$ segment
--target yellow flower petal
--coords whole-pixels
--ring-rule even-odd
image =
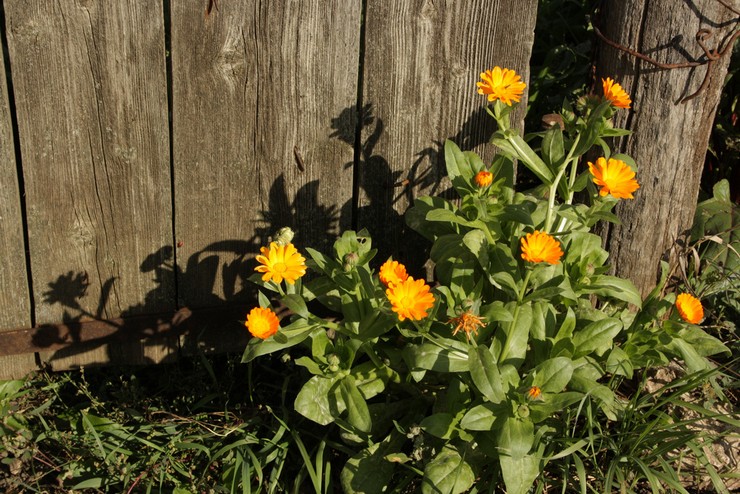
[[[275,313],[269,308],[254,307],[249,313],[246,320],[245,325],[250,333],[255,337],[262,339],[266,339],[275,334],[279,329],[279,321]]]
[[[434,297],[430,292],[430,287],[422,280],[415,280],[409,276],[407,279],[389,287],[386,291],[386,295],[391,303],[392,310],[397,313],[399,320],[403,321],[407,318],[413,320],[420,320],[424,318],[428,315],[427,311],[434,305]]]
[[[405,266],[393,260],[389,259],[380,267],[379,274],[379,280],[387,287],[394,285],[406,280],[408,276]]]
[[[600,187],[600,195],[605,196],[610,193],[614,198],[629,199],[634,198],[632,193],[640,187],[637,181],[634,179],[635,173],[626,163],[620,160],[609,158],[608,161],[601,157],[597,159],[596,164],[589,162],[588,165],[595,184]]]
[[[546,262],[550,264],[559,264],[561,258],[564,254],[560,246],[560,243],[547,233],[536,230],[532,233],[530,233],[521,239],[522,260],[535,263]]]
[[[521,82],[521,77],[512,70],[495,66],[495,67],[480,74],[481,82],[477,82],[478,94],[487,95],[488,102],[493,102],[499,100],[509,106],[514,102],[519,102],[527,84]]]
[[[704,315],[703,307],[698,299],[687,293],[682,293],[677,296],[675,304],[682,319],[691,324],[698,324],[703,319]]]
[[[629,96],[619,84],[614,82],[611,78],[602,79],[602,85],[605,99],[609,100],[613,106],[617,108],[628,109],[630,108],[631,101]]]
[[[474,176],[474,181],[478,187],[482,188],[491,185],[493,178],[493,174],[487,171],[483,170],[479,172]]]
[[[304,275],[306,271],[305,258],[299,254],[292,242],[282,246],[272,241],[269,247],[261,247],[261,254],[255,258],[259,264],[254,270],[263,274],[262,279],[264,282],[271,280],[276,283],[280,283],[284,280],[290,284],[294,284],[296,280]]]

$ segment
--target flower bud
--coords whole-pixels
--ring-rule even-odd
[[[349,252],[344,256],[343,261],[343,268],[345,272],[351,271],[353,267],[355,267],[359,259],[359,255],[354,252]]]
[[[276,245],[283,246],[289,244],[292,240],[294,236],[294,233],[292,229],[288,227],[283,227],[278,230],[275,236],[274,240],[273,240]]]
[[[517,415],[521,418],[525,418],[529,417],[530,413],[529,407],[527,405],[523,404],[518,407],[517,411]]]

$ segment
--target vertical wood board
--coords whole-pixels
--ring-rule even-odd
[[[26,196],[33,290],[37,324],[92,318],[112,318],[122,315],[163,311],[174,307],[172,266],[166,267],[172,243],[171,207],[163,12],[161,1],[97,2],[83,0],[66,2],[5,2],[7,32],[16,99]],[[97,361],[105,356],[90,356]]]
[[[645,295],[654,287],[659,277],[659,260],[668,259],[671,247],[691,228],[709,138],[730,56],[715,62],[706,88],[693,99],[682,104],[682,99],[692,94],[700,87],[707,68],[662,70],[600,42],[600,56],[597,66],[600,77],[612,77],[625,87],[633,100],[632,109],[617,113],[615,123],[632,131],[632,135],[615,140],[614,152],[623,152],[634,158],[638,167],[637,181],[641,184],[633,200],[621,201],[616,210],[622,225],[609,225],[604,235],[607,240],[611,266],[617,275],[630,278]],[[694,5],[668,0],[612,2],[603,15],[604,33],[610,39],[648,55],[661,63],[672,64],[703,59],[703,51],[694,39],[699,29],[710,29],[714,34],[706,43],[711,49],[731,34],[736,25],[731,11],[715,0],[699,0]]]
[[[276,230],[287,225],[296,231],[295,243],[300,250],[308,246],[326,250],[340,230],[349,227],[351,219],[348,213],[352,192],[352,161],[355,124],[352,120],[356,103],[361,1],[334,0],[326,2],[295,0],[284,2],[261,2],[254,0],[221,2],[206,15],[203,2],[172,2],[173,133],[173,143],[179,303],[197,308],[229,301],[247,301],[254,287],[245,279],[253,273],[252,257]],[[351,142],[342,141],[341,136],[350,136]]]
[[[537,1],[494,0],[369,0],[367,6],[363,102],[366,113],[364,120],[360,169],[359,224],[368,228],[379,243],[381,261],[391,254],[407,263],[423,261],[419,238],[408,232],[402,216],[415,197],[426,194],[438,194],[448,187],[442,151],[444,140],[450,138],[462,148],[475,150],[488,159],[492,158],[494,148],[485,145],[494,129],[493,119],[484,111],[485,98],[477,93],[476,83],[480,73],[497,65],[515,70],[527,82],[537,9]],[[526,103],[525,93],[519,110],[513,116],[514,125],[520,125]]]
[[[8,89],[5,69],[0,76],[0,309],[0,331],[31,326],[31,306],[26,267],[25,250],[21,206],[21,192],[19,188]],[[0,380],[20,377],[36,368],[35,357],[32,353],[27,355],[8,356],[0,358]],[[5,67],[5,55],[0,51],[0,66]]]

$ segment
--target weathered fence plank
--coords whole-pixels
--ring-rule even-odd
[[[616,115],[616,124],[629,127],[633,134],[628,137],[616,140],[615,150],[626,153],[634,158],[639,169],[637,178],[641,186],[633,201],[622,201],[616,208],[622,225],[609,225],[603,237],[607,238],[611,266],[618,276],[630,278],[645,295],[658,281],[660,259],[667,256],[671,246],[691,227],[710,133],[732,51],[711,65],[707,87],[689,101],[681,102],[700,88],[707,70],[706,66],[668,70],[661,70],[628,54],[602,43],[598,71],[602,77],[619,75],[619,81],[633,97],[632,109]],[[691,2],[630,0],[622,2],[608,2],[600,23],[607,38],[648,55],[660,63],[673,64],[705,60],[704,52],[695,39],[700,29],[708,29],[714,35],[705,42],[710,49],[725,45],[736,24],[732,10],[713,0],[698,0]]]
[[[161,1],[93,2],[83,0],[71,2],[5,2],[7,32],[16,101],[25,186],[33,289],[37,323],[71,322],[93,318],[113,318],[121,315],[160,312],[174,307],[172,270],[155,269],[166,262],[172,237],[163,10]],[[108,360],[104,346],[89,354],[54,358],[54,368]],[[157,349],[150,358],[161,358]]]
[[[370,0],[367,5],[364,74],[364,108],[362,150],[359,174],[359,224],[366,227],[381,243],[381,258],[392,254],[408,262],[419,258],[418,245],[407,233],[402,215],[418,194],[439,193],[445,171],[441,145],[449,137],[463,148],[480,151],[492,132],[492,119],[482,110],[486,100],[477,94],[475,84],[481,72],[496,65],[516,70],[527,81],[529,74],[529,62],[534,36],[537,6],[536,0],[519,1],[515,0]],[[521,120],[527,101],[523,98],[521,108],[512,121]],[[492,147],[486,153],[490,159]]]
[[[330,245],[338,231],[350,225],[350,215],[340,213],[343,206],[350,204],[352,193],[352,169],[359,48],[361,2],[347,0],[271,2],[232,0],[204,12],[204,2],[172,2],[173,137],[174,181],[179,298],[182,305],[198,307],[249,299],[250,283],[245,279],[254,272],[248,261],[277,229],[287,225],[296,230],[295,244],[320,248]],[[343,136],[350,136],[351,142],[342,142]]]
[[[1,228],[0,241],[0,314],[0,331],[20,327],[28,327],[31,323],[31,311],[25,260],[25,246],[21,213],[21,200],[17,174],[13,135],[5,70],[0,76],[0,221]],[[0,358],[0,379],[8,378],[20,375],[35,368],[35,360],[34,353]],[[0,66],[4,67],[4,55],[0,51]]]

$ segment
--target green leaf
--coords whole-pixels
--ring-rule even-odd
[[[310,315],[304,300],[300,295],[296,294],[288,294],[282,298],[283,303],[294,313],[305,319],[307,319]]]
[[[452,349],[441,348],[437,345],[429,343],[424,343],[420,345],[411,345],[407,346],[404,352],[404,357],[412,370],[418,370],[422,369],[440,372],[464,372],[469,370],[467,350],[467,345],[456,340],[444,339],[445,343],[450,344]]]
[[[461,428],[470,431],[488,431],[492,429],[497,418],[501,416],[507,412],[502,406],[491,403],[486,403],[481,405],[477,405],[470,409],[463,417],[460,422]]]
[[[572,360],[566,357],[557,357],[545,361],[538,365],[535,369],[536,374],[533,380],[533,386],[539,387],[543,392],[550,393],[558,393],[566,387],[571,378],[574,368]]]
[[[498,361],[501,363],[509,363],[517,367],[523,362],[526,355],[529,338],[529,333],[533,318],[533,312],[531,303],[526,303],[516,306],[516,302],[512,302],[506,305],[515,313],[514,321],[510,323],[506,322],[501,323],[501,330],[496,332],[492,349],[494,353],[499,355]]]
[[[103,479],[99,477],[87,479],[71,487],[72,492],[73,491],[85,489],[99,489],[103,484]]]
[[[355,379],[355,384],[365,400],[368,400],[384,391],[386,385],[395,375],[393,370],[386,366],[379,368],[371,361],[367,361],[353,368],[350,375]]]
[[[593,352],[598,355],[602,355],[613,346],[613,341],[616,336],[622,329],[623,325],[620,320],[613,318],[606,318],[589,324],[579,331],[574,334],[572,340],[576,350],[576,357],[584,356]]]
[[[311,335],[312,331],[325,331],[313,324],[308,324],[305,320],[301,319],[279,330],[278,334],[283,338],[279,341],[275,339],[275,335],[265,340],[257,338],[252,338],[248,343],[245,349],[242,359],[243,364],[249,362],[262,355],[268,354],[294,346],[302,342]]]
[[[447,234],[456,233],[456,227],[450,224],[435,222],[430,222],[425,219],[428,213],[435,209],[445,209],[453,211],[457,210],[456,206],[449,201],[439,197],[433,196],[423,196],[415,199],[413,207],[409,208],[405,216],[406,222],[409,227],[429,240],[434,241],[436,237]]]
[[[630,359],[626,352],[619,347],[614,347],[609,354],[606,364],[606,371],[612,374],[625,376],[629,379],[632,379],[634,368]]]
[[[698,354],[705,357],[721,353],[731,355],[732,353],[730,349],[718,339],[708,334],[702,328],[695,326],[690,326],[678,332],[678,336],[692,346]]]
[[[459,494],[468,490],[473,484],[475,480],[475,476],[470,465],[454,447],[448,444],[426,466],[424,470],[424,475],[421,492],[424,494]]]
[[[581,132],[579,141],[573,151],[572,156],[575,157],[580,156],[589,150],[594,144],[603,128],[603,115],[610,106],[610,103],[607,99],[594,109],[589,116],[585,126],[585,130]]]
[[[426,417],[420,422],[419,426],[426,432],[436,437],[443,439],[450,439],[455,432],[455,427],[457,422],[451,413],[437,413]]]
[[[504,422],[499,432],[498,438],[501,454],[515,458],[521,458],[528,454],[534,443],[534,424],[528,419],[523,419],[515,417],[507,417]]]
[[[541,399],[537,401],[533,401],[529,403],[530,416],[529,417],[535,424],[543,421],[562,411],[567,407],[582,400],[585,394],[573,391],[555,394],[545,394],[541,395]]]
[[[394,455],[406,438],[394,430],[382,442],[378,442],[364,449],[350,458],[345,465],[340,474],[340,481],[344,494],[381,494],[386,492],[394,472],[394,464],[385,458],[390,455]]]
[[[448,177],[452,180],[457,177],[460,176],[468,180],[472,179],[473,173],[469,163],[465,155],[455,143],[450,140],[445,140],[444,147],[445,160]]]
[[[509,322],[513,320],[513,313],[507,309],[502,301],[495,301],[480,308],[480,315],[488,322],[496,321],[503,322]]]
[[[321,376],[314,376],[305,383],[296,397],[294,404],[294,409],[303,416],[321,425],[329,425],[347,408],[336,385],[337,377],[328,378]]]
[[[469,356],[470,374],[473,382],[481,393],[490,401],[494,403],[501,403],[505,398],[506,390],[493,355],[487,346],[482,345],[475,347],[471,346],[469,349]]]
[[[395,314],[391,314],[378,310],[372,310],[361,320],[359,325],[358,336],[361,341],[367,341],[381,336],[394,327],[397,321]]]
[[[342,396],[348,412],[348,422],[362,432],[369,433],[372,427],[372,422],[367,404],[357,387],[354,378],[350,375],[340,381],[340,388]]]
[[[530,490],[536,479],[540,473],[539,460],[536,456],[528,455],[516,458],[504,455],[501,455],[499,459],[506,489],[507,494],[527,494]]]
[[[501,149],[518,159],[538,177],[544,184],[549,185],[553,182],[554,176],[552,172],[545,163],[515,131],[510,130],[505,133],[499,131],[494,134],[492,139],[492,143]]]
[[[592,293],[604,297],[608,297],[624,301],[634,305],[639,308],[642,307],[642,298],[639,292],[633,283],[628,280],[613,276],[604,275],[600,275],[594,277],[589,285],[581,286],[581,291],[588,293]]]
[[[558,125],[556,125],[544,133],[541,149],[544,162],[554,171],[558,169],[565,157],[563,137],[562,131]]]

